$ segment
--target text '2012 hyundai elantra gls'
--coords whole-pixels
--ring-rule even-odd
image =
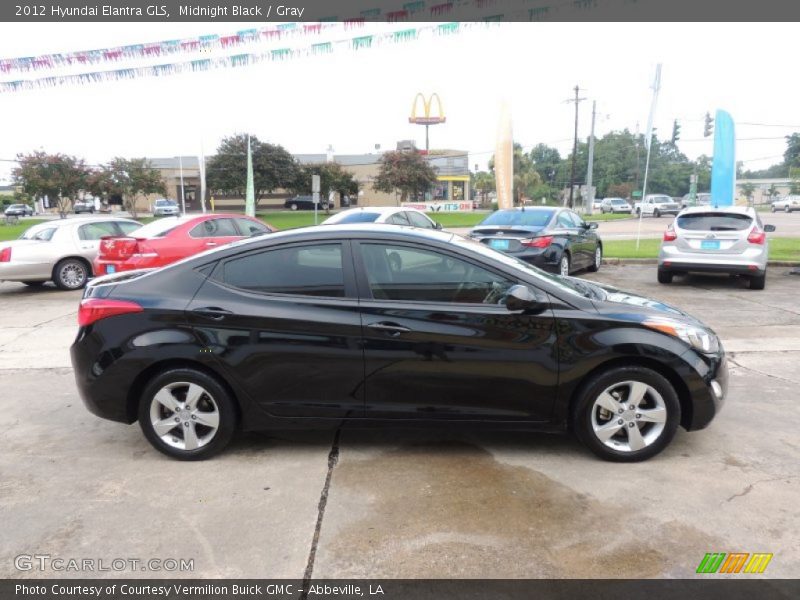
[[[178,459],[203,459],[223,449],[237,428],[246,430],[391,425],[462,425],[547,431],[571,431],[596,454],[608,460],[633,461],[652,457],[668,445],[680,425],[690,431],[705,428],[720,408],[727,389],[726,356],[714,332],[676,308],[613,288],[549,274],[481,244],[448,233],[387,226],[357,227],[343,225],[300,229],[237,242],[152,272],[130,272],[98,278],[87,287],[79,311],[80,328],[71,352],[78,387],[87,408],[98,416],[128,424],[137,421],[153,447]]]

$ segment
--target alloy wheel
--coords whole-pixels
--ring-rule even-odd
[[[653,444],[663,434],[668,418],[666,403],[663,398],[655,388],[643,382],[630,380],[616,383],[608,387],[595,399],[591,411],[591,424],[594,434],[601,443],[615,451],[630,453],[639,451]]]
[[[602,262],[602,250],[600,246],[599,245],[596,249],[595,254],[595,260],[594,265],[596,270],[599,270],[600,267]]]
[[[82,287],[86,281],[87,277],[87,272],[85,267],[77,261],[70,261],[63,264],[60,268],[58,274],[59,279],[65,288],[72,289],[78,289]]]
[[[150,404],[150,420],[153,430],[163,443],[178,450],[191,451],[207,445],[213,440],[217,433],[220,423],[219,408],[213,396],[203,387],[195,383],[178,381],[165,385],[153,397]]]
[[[570,271],[570,262],[568,254],[564,254],[561,258],[559,268],[560,275],[564,276],[568,276]]]

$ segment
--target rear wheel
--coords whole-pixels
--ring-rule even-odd
[[[299,207],[298,206],[296,203],[292,203],[290,206],[290,208],[293,212],[294,211],[298,210]]]
[[[788,204],[784,209],[786,213],[790,213],[791,211],[791,209]]]
[[[771,212],[775,213],[776,211],[777,213],[777,208],[773,205],[771,209]]]
[[[88,265],[82,260],[75,258],[69,258],[61,261],[55,266],[53,280],[59,289],[66,290],[75,290],[83,288],[86,284],[90,273]]]
[[[597,272],[601,266],[602,260],[602,248],[599,243],[595,251],[593,264],[588,267],[589,272]]]
[[[766,270],[763,274],[756,276],[750,277],[749,285],[750,289],[755,290],[761,290],[765,289],[766,279]]]
[[[571,265],[569,253],[564,252],[561,257],[559,264],[559,274],[563,276],[569,276],[570,272]]]
[[[606,460],[621,462],[633,462],[648,459],[662,451],[671,441],[680,422],[680,404],[675,390],[666,378],[651,369],[636,366],[614,368],[594,376],[582,387],[574,407],[572,421],[575,433],[581,442],[598,456]]]
[[[670,284],[673,279],[673,273],[659,268],[657,274],[658,282],[662,284]]]
[[[146,387],[140,400],[138,416],[140,426],[146,438],[159,451],[169,456],[182,460],[202,460],[220,452],[229,442],[236,427],[236,411],[233,398],[214,378],[203,372],[188,368],[167,370],[156,376]]]
[[[659,210],[657,209],[655,209],[653,213],[653,216],[657,218],[660,218],[661,214]]]

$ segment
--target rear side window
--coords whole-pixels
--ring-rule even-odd
[[[52,238],[57,228],[46,228],[48,229],[32,230],[30,229],[23,233],[20,239],[26,239],[42,241],[50,241]]]
[[[117,222],[117,226],[121,231],[123,235],[128,235],[141,227],[138,223],[124,222]]]
[[[221,276],[223,282],[236,288],[263,293],[329,297],[344,297],[345,293],[342,260],[342,249],[340,244],[321,244],[268,250],[229,260],[224,263]]]
[[[203,221],[190,230],[190,236],[194,238],[221,237],[235,237],[240,235],[234,224],[233,219],[227,218],[211,219]]]
[[[84,240],[98,240],[104,236],[117,236],[119,234],[114,222],[96,222],[83,225],[79,228],[79,239]]]
[[[379,215],[378,213],[358,211],[346,215],[336,221],[337,224],[341,224],[364,223],[373,222],[377,219]]]
[[[736,231],[748,229],[752,224],[752,218],[746,214],[726,213],[691,213],[682,215],[677,218],[677,224],[679,228],[687,230],[704,231]]]
[[[271,230],[263,223],[242,218],[235,219],[239,229],[243,235],[249,236],[261,233],[269,233]]]

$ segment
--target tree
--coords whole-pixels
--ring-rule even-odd
[[[752,182],[747,182],[741,185],[741,192],[743,196],[748,200],[748,204],[752,204],[752,200],[756,187]]]
[[[630,199],[632,196],[633,188],[633,184],[628,182],[624,183],[609,185],[606,190],[606,195],[609,197],[616,197]]]
[[[786,137],[787,143],[787,147],[784,153],[784,164],[789,168],[796,168],[800,167],[800,134],[794,133]]]
[[[778,191],[777,187],[773,182],[767,190],[767,194],[771,202],[774,197],[780,196],[780,192]]]
[[[415,151],[391,151],[383,154],[380,163],[379,172],[373,183],[373,187],[378,191],[389,193],[399,190],[401,194],[401,201],[405,202],[409,196],[415,198],[420,193],[429,190],[437,180],[435,170],[422,155]]]
[[[474,189],[478,191],[482,198],[482,203],[486,205],[488,194],[495,191],[495,179],[492,173],[484,171],[480,171],[474,175]]]
[[[276,189],[282,188],[291,189],[297,182],[299,165],[292,155],[282,146],[262,142],[255,136],[251,134],[250,139],[253,164],[253,173],[256,202]],[[244,197],[246,189],[247,163],[247,134],[236,134],[222,140],[215,155],[207,160],[206,177],[209,190],[215,193],[232,194]]]
[[[295,193],[301,195],[310,195],[312,191],[312,175],[320,175],[320,192],[322,201],[327,201],[331,192],[337,193],[342,197],[346,195],[354,195],[358,193],[358,184],[352,173],[342,168],[340,164],[333,162],[302,165],[298,166],[296,173],[296,179],[289,188]]]
[[[115,195],[121,196],[123,200],[123,206],[135,219],[138,215],[136,201],[140,195],[159,194],[166,195],[166,188],[159,171],[151,167],[150,162],[143,158],[128,159],[117,157],[89,177],[89,189],[96,195],[107,197]]]
[[[789,175],[791,179],[790,184],[789,195],[800,195],[800,167],[797,168],[789,168]]]
[[[50,202],[56,202],[60,217],[65,218],[77,193],[85,187],[88,175],[88,171],[83,159],[63,154],[48,154],[43,151],[37,151],[29,155],[17,154],[17,161],[19,166],[13,170],[13,177],[16,184],[22,186],[23,192],[35,198],[47,196]]]

